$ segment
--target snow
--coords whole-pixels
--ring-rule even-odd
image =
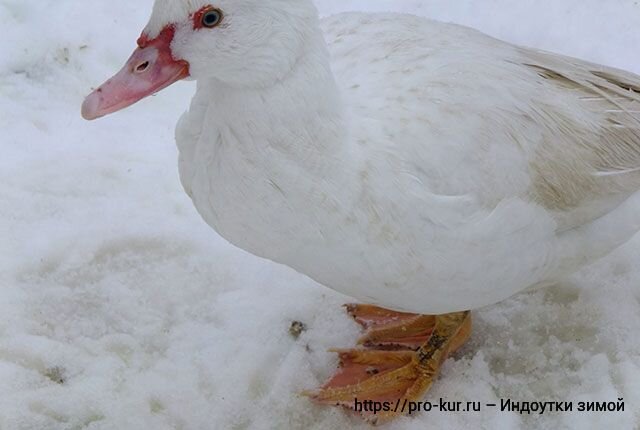
[[[297,393],[315,387],[333,372],[337,358],[326,349],[350,346],[359,330],[339,306],[349,300],[288,269],[247,254],[227,244],[203,223],[179,185],[173,127],[193,92],[193,84],[179,84],[127,110],[96,123],[85,123],[78,114],[83,95],[122,66],[149,14],[151,1],[0,0],[0,150],[0,429],[318,429],[369,428],[338,409],[315,407]],[[609,257],[552,289],[524,294],[475,313],[473,339],[443,367],[443,375],[426,398],[497,403],[508,398],[518,401],[625,401],[625,412],[579,412],[528,414],[486,408],[481,412],[431,412],[397,420],[388,429],[460,428],[631,429],[640,425],[640,240],[638,236]],[[580,57],[639,72],[640,7],[635,0],[375,0],[318,0],[322,14],[346,10],[398,10],[469,25],[509,41]],[[303,321],[308,329],[296,340],[287,332],[292,321]]]

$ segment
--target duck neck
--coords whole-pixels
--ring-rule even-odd
[[[235,87],[216,80],[209,80],[198,83],[200,93],[208,94],[209,106],[206,120],[214,124],[220,135],[219,143],[222,150],[232,152],[234,157],[241,157],[255,166],[265,163],[277,167],[280,161],[298,165],[308,173],[327,174],[346,153],[345,122],[340,94],[330,68],[329,55],[322,34],[319,29],[310,38],[297,62],[290,72],[269,86],[257,88]]]

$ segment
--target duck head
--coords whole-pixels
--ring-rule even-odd
[[[156,0],[150,20],[137,42],[137,48],[121,70],[86,98],[82,107],[82,116],[90,121],[123,109],[183,79],[213,79],[230,86],[259,88],[268,86],[282,78],[293,68],[297,60],[302,54],[309,28],[317,28],[317,11],[310,0]]]

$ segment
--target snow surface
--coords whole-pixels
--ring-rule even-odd
[[[172,128],[193,92],[193,84],[180,84],[119,114],[94,123],[83,122],[78,112],[84,94],[122,66],[150,12],[151,0],[0,0],[0,286],[0,429],[320,429],[369,428],[336,408],[318,408],[296,393],[319,385],[335,368],[337,358],[326,349],[350,346],[359,330],[339,306],[348,299],[318,285],[291,270],[253,257],[225,243],[201,220],[179,184]],[[612,401],[624,397],[625,412],[520,414],[490,410],[462,413],[427,413],[395,421],[388,429],[462,428],[640,429],[640,240],[638,236],[619,251],[553,289],[522,295],[475,313],[475,331],[469,344],[449,362],[427,398],[500,403],[501,397],[524,401]],[[640,4],[628,0],[318,0],[323,15],[342,10],[400,10],[469,25],[510,41],[578,56],[640,73]],[[296,341],[287,333],[291,321],[302,320],[309,329]]]

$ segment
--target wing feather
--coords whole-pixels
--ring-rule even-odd
[[[640,76],[620,70],[554,54],[522,48],[523,65],[529,68],[541,78],[546,91],[534,99],[535,111],[543,115],[547,126],[544,141],[532,160],[532,168],[535,174],[532,192],[534,198],[547,207],[559,211],[568,211],[586,205],[592,207],[600,201],[616,202],[626,198],[640,188]]]

